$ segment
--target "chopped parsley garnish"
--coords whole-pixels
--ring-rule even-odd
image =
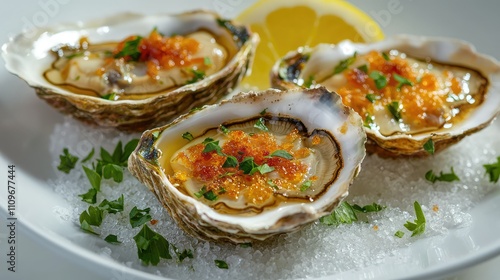
[[[335,66],[333,74],[335,74],[334,75],[342,72],[348,68],[348,66],[349,66],[355,62],[357,54],[357,52],[356,51],[353,55],[353,56],[339,62],[339,64]]]
[[[219,145],[219,140],[217,140],[217,141],[211,138],[207,138],[201,143],[205,145],[205,147],[202,153],[208,153],[214,151],[218,154],[221,155],[222,155],[221,148]]]
[[[92,204],[96,203],[97,194],[97,190],[93,188],[90,188],[87,193],[78,195],[78,196],[82,198],[82,201],[86,202],[90,204]]]
[[[293,159],[293,156],[291,154],[284,150],[276,150],[268,156],[266,156],[267,158],[274,157],[279,157],[284,158],[289,160]]]
[[[134,208],[130,211],[129,215],[129,219],[130,223],[133,228],[138,227],[144,224],[152,219],[151,215],[149,214],[150,210],[150,208],[149,207],[145,209],[138,209],[135,205]]]
[[[221,186],[218,192],[219,195],[222,194],[226,193],[226,190],[222,187]]]
[[[377,95],[375,94],[366,94],[366,99],[372,103],[373,103],[378,99],[379,99]]]
[[[230,176],[234,175],[236,173],[232,172],[226,172],[224,173],[219,175],[219,178]]]
[[[227,263],[225,261],[221,260],[215,260],[215,264],[218,268],[223,269],[228,269],[229,267]]]
[[[393,76],[395,80],[399,83],[397,87],[397,90],[400,90],[403,85],[406,85],[413,86],[413,83],[409,80],[405,78],[404,77],[397,74],[394,74]]]
[[[364,213],[374,212],[378,212],[386,208],[385,206],[380,205],[376,203],[371,203],[373,204],[369,204],[362,207],[356,204],[352,205],[353,210]]]
[[[118,183],[122,181],[123,179],[123,168],[120,166],[111,163],[103,166],[102,173],[104,178],[107,179],[113,178],[114,181]]]
[[[265,115],[267,112],[268,108],[266,108],[260,112],[260,115]]]
[[[204,65],[208,66],[211,65],[212,65],[212,61],[210,57],[204,57]]]
[[[240,247],[244,248],[248,248],[252,247],[252,243],[242,243],[241,242]]]
[[[404,236],[404,232],[403,232],[399,230],[393,235],[399,238],[402,238]]]
[[[81,226],[82,229],[87,232],[90,233],[98,235],[93,229],[91,226],[95,226],[99,227],[101,225],[103,218],[104,213],[103,210],[98,207],[94,206],[89,206],[87,210],[82,212],[80,215],[79,219]]]
[[[117,236],[112,234],[109,234],[104,240],[109,243],[114,244],[119,244],[123,242],[119,241]]]
[[[367,113],[365,118],[364,121],[363,126],[368,128],[372,128],[373,123],[374,125],[374,120],[373,116],[372,116],[368,113]]]
[[[486,171],[486,173],[487,175],[488,173],[490,182],[492,182],[497,183],[499,179],[500,175],[500,157],[497,157],[497,161],[496,163],[488,164],[483,165]]]
[[[369,75],[369,77],[373,79],[375,83],[377,89],[381,89],[385,87],[387,84],[387,80],[386,78],[381,72],[377,71],[372,71]]]
[[[265,122],[264,118],[259,118],[255,124],[254,123],[254,127],[259,129],[263,131],[269,131],[269,129],[265,126]]]
[[[219,126],[219,127],[221,131],[225,134],[228,134],[230,131],[228,128],[222,125]]]
[[[441,171],[439,176],[438,176],[431,170],[430,170],[425,174],[425,178],[429,181],[433,183],[434,183],[437,181],[451,182],[454,181],[460,181],[459,177],[454,173],[453,167],[451,167],[451,172],[449,173],[444,173]]]
[[[409,231],[413,232],[411,236],[411,237],[422,234],[425,230],[426,222],[424,214],[420,205],[416,200],[414,203],[414,207],[416,215],[416,220],[415,218],[414,222],[407,221],[404,225]]]
[[[98,174],[106,179],[113,178],[115,182],[120,183],[123,179],[123,167],[128,167],[128,158],[137,146],[139,139],[132,139],[123,147],[122,143],[120,140],[111,155],[108,151],[101,147],[100,154],[101,158],[97,160],[97,165],[95,168],[95,170]]]
[[[138,61],[141,55],[141,53],[139,47],[142,37],[140,36],[136,36],[136,38],[125,42],[123,47],[121,51],[114,55],[114,58],[130,57],[130,59],[134,61]]]
[[[193,74],[193,77],[185,83],[190,84],[191,84],[199,81],[205,78],[205,72],[201,70],[199,70],[191,69],[191,73]]]
[[[366,64],[364,64],[356,68],[359,70],[365,73],[366,74],[368,73],[369,69],[368,70],[368,65]]]
[[[193,135],[189,132],[185,132],[182,136],[182,138],[188,140],[188,141],[192,141],[194,139]]]
[[[314,77],[315,76],[311,75],[307,78],[309,79],[304,80],[304,84],[302,85],[306,88],[310,88],[313,85],[314,81]]]
[[[174,253],[175,253],[177,257],[177,261],[178,263],[182,263],[183,260],[187,258],[194,258],[194,256],[191,250],[190,249],[186,249],[181,252],[180,251],[176,246],[172,245]]]
[[[254,162],[254,158],[252,157],[245,157],[241,163],[239,165],[239,170],[243,170],[243,173],[248,175],[252,175],[256,172],[258,171],[262,174],[268,173],[273,171],[275,167],[270,167],[269,165],[265,164],[259,166]]]
[[[267,184],[271,186],[273,189],[278,190],[279,190],[279,187],[274,183],[272,179],[268,179],[267,182]]]
[[[312,186],[312,181],[310,180],[308,180],[302,184],[300,188],[301,193],[302,192],[305,192],[307,190]]]
[[[91,185],[91,187],[97,191],[100,191],[101,180],[101,176],[95,171],[91,169],[84,166],[82,166],[83,169]]]
[[[199,192],[194,193],[194,194],[197,198],[201,198],[202,196],[206,199],[210,201],[213,201],[217,200],[218,197],[217,196],[212,190],[207,191],[206,186],[203,186],[200,190]]]
[[[426,143],[424,143],[423,147],[426,152],[432,155],[435,153],[435,148],[434,143],[431,137]]]
[[[238,162],[236,158],[237,157],[231,156],[227,156],[226,160],[223,165],[222,167],[225,168],[236,167],[238,166]]]
[[[69,153],[69,150],[66,148],[63,149],[63,154],[59,156],[60,160],[60,164],[57,166],[58,170],[59,170],[65,173],[69,174],[70,172],[75,166],[79,158]]]
[[[84,163],[88,161],[93,158],[95,151],[93,147],[92,149],[87,156],[83,159],[82,160],[81,162]]]
[[[83,52],[77,52],[69,55],[63,56],[67,59],[72,59],[76,57],[84,56],[85,52],[81,51]]]
[[[358,220],[357,216],[354,211],[354,210],[350,204],[344,201],[338,205],[330,215],[324,216],[320,218],[320,222],[326,225],[333,225],[337,226],[341,224],[350,224],[353,222]]]
[[[387,105],[387,108],[395,120],[399,122],[401,119],[401,111],[399,103],[400,102],[394,101]]]
[[[138,251],[138,256],[145,266],[150,264],[155,265],[159,264],[160,258],[167,259],[172,259],[169,250],[169,242],[161,235],[150,229],[147,225],[143,225],[141,230],[134,238]]]
[[[102,96],[100,97],[103,99],[114,101],[116,98],[116,94],[117,93],[113,92]]]
[[[383,60],[390,61],[390,57],[387,53],[383,52],[382,53],[382,57],[385,59]]]
[[[99,207],[103,210],[107,211],[109,213],[115,213],[122,212],[124,209],[124,195],[122,194],[118,199],[111,201],[106,200],[108,199],[104,199],[99,205]]]

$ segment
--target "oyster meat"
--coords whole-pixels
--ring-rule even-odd
[[[500,99],[498,80],[500,76],[500,65],[493,59],[477,53],[469,44],[457,40],[408,36],[398,36],[385,41],[371,44],[355,44],[345,41],[336,46],[323,44],[312,48],[303,48],[291,53],[275,64],[272,74],[272,84],[278,88],[311,87],[321,85],[340,94],[344,103],[355,110],[363,118],[369,139],[366,150],[385,156],[423,156],[429,154],[424,149],[424,144],[432,142],[438,151],[458,141],[467,135],[484,127],[492,121],[499,111]]]
[[[192,108],[217,102],[235,87],[245,74],[251,62],[258,38],[247,29],[208,11],[193,11],[175,15],[147,15],[123,14],[93,22],[72,25],[68,24],[37,30],[36,34],[20,34],[2,47],[2,54],[8,70],[23,79],[34,88],[38,96],[63,113],[70,114],[84,122],[127,131],[141,131],[164,124]]]
[[[172,216],[185,231],[196,237],[207,240],[240,243],[262,240],[276,234],[293,231],[331,212],[347,194],[350,184],[359,171],[360,164],[365,154],[364,145],[366,138],[360,117],[342,104],[339,97],[323,88],[309,90],[285,91],[271,90],[255,93],[242,93],[229,100],[183,115],[168,125],[144,132],[139,145],[129,159],[129,170],[153,191]]]

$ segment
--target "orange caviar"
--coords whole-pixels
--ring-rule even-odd
[[[191,146],[177,155],[176,161],[187,167],[189,177],[202,183],[208,191],[212,190],[216,194],[223,195],[228,198],[236,200],[243,196],[249,204],[258,205],[264,203],[271,198],[277,189],[294,190],[299,190],[301,184],[305,179],[309,166],[301,162],[300,159],[309,156],[311,152],[308,148],[294,148],[293,143],[300,136],[298,131],[294,129],[279,142],[273,134],[266,132],[250,134],[240,130],[232,130],[226,136],[226,140],[220,145],[221,151],[203,152],[206,145],[202,143]],[[250,157],[257,166],[267,165],[272,168],[272,173],[279,175],[270,177],[268,173],[255,172],[251,174],[246,173],[238,167],[222,167],[228,156],[232,156],[236,158],[239,164]],[[173,178],[178,184],[186,180],[186,174],[181,171],[176,171]],[[279,150],[284,151],[293,157],[291,159],[269,155]],[[318,178],[313,177],[309,180],[313,181]]]
[[[198,41],[194,39],[181,36],[163,37],[155,28],[148,37],[131,36],[120,42],[113,52],[114,57],[128,47],[126,46],[135,40],[139,40],[137,49],[140,54],[136,59],[129,55],[125,55],[124,58],[126,61],[135,60],[146,62],[148,76],[155,77],[160,69],[170,69],[174,67],[187,66],[203,63],[204,59],[203,57],[199,57],[195,58],[194,55],[200,49],[200,45]]]
[[[386,107],[393,102],[398,102],[401,107],[401,117],[404,123],[408,124],[414,129],[421,129],[431,127],[440,127],[446,119],[450,118],[449,114],[450,108],[446,100],[450,93],[460,93],[462,89],[460,81],[451,72],[444,70],[441,74],[425,70],[419,73],[419,69],[415,69],[412,62],[400,56],[390,56],[376,51],[372,51],[364,56],[359,56],[367,62],[368,72],[364,72],[362,68],[353,68],[342,72],[348,82],[336,91],[342,96],[344,104],[352,108],[362,116],[373,115],[374,106],[382,106]],[[374,79],[369,75],[375,71],[379,72],[386,80],[387,84],[378,88]],[[402,83],[396,79],[396,74],[405,79],[407,83]],[[367,94],[375,95],[375,100],[368,100]]]

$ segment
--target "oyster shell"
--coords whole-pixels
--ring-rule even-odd
[[[156,195],[170,214],[186,232],[198,238],[206,240],[242,243],[265,239],[276,234],[293,231],[331,212],[348,193],[348,188],[360,169],[360,164],[365,155],[364,146],[366,139],[359,116],[342,104],[339,96],[322,88],[308,90],[283,91],[271,90],[255,93],[241,93],[232,98],[179,117],[168,125],[144,132],[138,146],[129,159],[129,170]],[[235,162],[229,163],[229,157],[234,157]]]
[[[377,43],[363,44],[344,41],[335,46],[323,44],[312,48],[304,47],[289,53],[274,65],[271,75],[272,85],[277,88],[284,89],[322,85],[342,96],[345,104],[351,107],[364,118],[368,139],[366,148],[368,152],[390,157],[401,156],[425,156],[429,154],[424,148],[424,144],[433,142],[436,152],[487,126],[498,114],[500,107],[500,64],[493,58],[480,54],[468,43],[462,41],[444,38],[433,38],[405,35],[400,35]]]
[[[38,96],[63,113],[72,115],[76,118],[87,123],[108,127],[113,127],[126,131],[141,131],[164,124],[181,114],[187,112],[192,108],[216,102],[237,86],[249,67],[258,38],[245,27],[236,25],[230,21],[222,19],[216,14],[208,11],[193,11],[176,15],[149,15],[123,14],[92,22],[69,25],[61,25],[39,30],[34,34],[20,34],[2,47],[2,54],[8,70],[23,79],[34,88]],[[149,77],[143,73],[146,67],[137,64],[118,62],[108,67],[99,68],[110,54],[109,49],[94,52],[81,46],[97,44],[101,48],[113,41],[118,42],[132,35],[148,36],[154,27],[159,33],[168,35],[181,34],[194,38],[215,51],[204,51],[211,65],[205,76],[195,72],[199,64],[190,71],[174,68],[163,75],[161,70],[156,76]],[[103,69],[105,73],[96,79],[96,68]],[[120,100],[107,100],[116,93],[120,93]],[[116,58],[116,54],[110,58]]]

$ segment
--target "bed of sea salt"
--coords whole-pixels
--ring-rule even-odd
[[[101,191],[98,195],[98,203],[104,199],[113,200],[124,194],[125,200],[125,210],[120,213],[106,215],[99,229],[100,237],[89,235],[89,239],[101,239],[110,234],[115,234],[124,243],[117,245],[100,242],[96,253],[116,260],[130,267],[175,279],[276,279],[313,278],[348,272],[375,265],[387,258],[394,258],[395,265],[406,262],[412,257],[404,248],[419,240],[446,235],[450,229],[468,228],[473,221],[468,211],[494,188],[500,187],[500,183],[492,184],[485,175],[483,164],[493,163],[500,154],[500,141],[492,139],[499,139],[500,124],[495,124],[477,134],[467,137],[460,143],[437,155],[424,159],[383,159],[376,156],[367,156],[362,165],[362,171],[355,180],[346,199],[351,204],[367,205],[374,202],[388,207],[381,212],[358,216],[362,220],[349,225],[329,226],[316,222],[297,232],[283,235],[248,248],[232,245],[200,241],[185,234],[175,223],[150,191],[125,170],[123,182],[119,184],[103,179]],[[59,156],[65,147],[83,159],[93,147],[96,151],[93,161],[99,156],[100,146],[111,152],[118,141],[126,142],[141,135],[127,135],[115,131],[90,128],[68,118],[52,132],[50,149],[53,161],[52,165],[58,174],[57,178],[50,182],[58,194],[66,199],[75,209],[67,209],[70,214],[66,219],[79,228],[79,214],[90,205],[81,201],[78,195],[87,192],[90,186],[80,164],[68,174],[57,171]],[[131,228],[127,215],[134,206],[142,209],[150,206],[152,216],[158,223],[149,227],[161,234],[171,243],[181,249],[191,249],[195,257],[178,264],[174,259],[161,261],[157,267],[146,267],[141,264],[133,237],[141,228]],[[425,233],[414,238],[403,226],[406,221],[414,221],[413,201],[418,201],[422,206],[427,222]],[[459,182],[437,182],[433,184],[425,180],[424,175],[431,168],[437,174],[450,172],[451,166],[460,178]],[[214,259],[225,260],[229,266],[228,270],[217,268],[214,263]],[[402,239],[393,235],[398,229],[406,233]],[[116,272],[116,279],[133,279]]]

